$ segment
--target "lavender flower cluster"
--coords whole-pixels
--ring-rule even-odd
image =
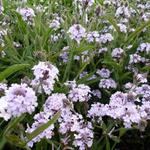
[[[118,128],[135,129],[144,132],[150,120],[150,75],[149,71],[150,61],[150,45],[149,34],[150,30],[149,26],[150,20],[150,1],[136,1],[131,4],[127,1],[115,0],[105,0],[101,1],[91,0],[74,0],[65,2],[65,4],[61,1],[56,0],[53,4],[46,1],[40,1],[38,5],[36,3],[32,5],[25,1],[15,2],[12,10],[13,14],[9,18],[10,12],[8,12],[0,0],[0,60],[0,71],[8,65],[13,64],[27,62],[33,67],[28,72],[10,73],[10,76],[0,82],[0,118],[6,121],[20,117],[24,114],[30,116],[32,121],[27,122],[23,126],[24,134],[20,136],[26,143],[26,146],[32,148],[43,139],[48,140],[59,139],[60,146],[65,149],[69,149],[73,148],[81,150],[93,149],[93,145],[99,142],[100,136],[102,137],[106,135],[105,131],[98,132],[104,128],[106,122],[110,120],[115,124],[114,127],[118,134]],[[60,115],[56,122],[52,124],[35,137],[29,141],[28,136],[45,124],[49,122],[59,111]],[[18,79],[11,81],[17,76],[22,78],[20,83]],[[113,131],[109,133],[109,139],[113,135]],[[14,21],[11,17],[16,14]],[[63,11],[60,14],[59,10]]]

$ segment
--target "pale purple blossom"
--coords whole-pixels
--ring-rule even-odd
[[[117,86],[116,82],[112,79],[110,78],[108,79],[101,79],[99,84],[99,88],[108,89],[114,88],[114,90]]]
[[[57,14],[54,14],[54,18],[50,23],[49,27],[56,31],[56,30],[60,28],[61,24],[63,23],[63,19]]]
[[[135,76],[136,80],[140,83],[147,83],[148,82],[147,78],[147,74],[135,74]]]
[[[1,98],[0,99],[0,118],[2,118],[7,121],[11,118],[11,114],[7,112],[8,107],[8,103],[6,99],[3,97]]]
[[[92,130],[92,126],[90,122],[88,122],[87,125],[83,125],[83,127],[81,127],[79,131],[76,131],[78,132],[74,134],[75,138],[74,143],[73,141],[73,145],[75,145],[75,147],[79,147],[79,150],[84,150],[88,147],[89,148],[92,146],[93,142],[93,137],[94,135]]]
[[[134,90],[137,95],[142,96],[142,101],[149,101],[150,95],[150,86],[147,84],[143,84],[140,86],[135,88],[135,90]]]
[[[129,64],[133,64],[140,63],[142,61],[142,57],[140,55],[136,54],[132,54],[131,53],[130,58]]]
[[[69,28],[68,33],[71,39],[74,40],[75,40],[79,45],[81,41],[86,35],[86,30],[82,25],[78,24],[75,24],[73,25]]]
[[[99,42],[104,44],[108,42],[110,42],[114,39],[112,35],[109,33],[104,33],[106,34],[101,34],[99,40]]]
[[[143,13],[143,14],[141,18],[146,22],[150,19],[150,12],[147,12]]]
[[[55,93],[50,96],[48,98],[45,103],[43,107],[44,107],[44,112],[48,112],[52,115],[53,115],[57,112],[63,109],[65,101],[67,100],[67,96],[66,98],[65,94],[57,93]]]
[[[119,106],[120,105],[121,106],[127,103],[127,94],[122,92],[117,91],[117,92],[111,95],[109,104],[112,106]]]
[[[111,73],[108,69],[104,68],[103,67],[100,71],[99,68],[96,73],[102,77],[103,78],[109,78],[110,77],[110,73]]]
[[[74,4],[76,4],[77,6],[77,4],[83,7],[90,7],[94,4],[94,0],[74,0]]]
[[[86,39],[89,43],[94,42],[98,42],[99,41],[99,37],[100,35],[98,31],[91,31],[93,32],[88,32],[86,36]]]
[[[94,0],[79,0],[81,1],[83,5],[92,6],[94,4]]]
[[[87,71],[83,71],[82,74],[81,72],[79,77],[80,79],[86,77],[84,76],[88,75],[88,72]]]
[[[55,43],[56,42],[63,38],[63,32],[62,29],[59,33],[55,33],[50,35],[50,41]]]
[[[54,19],[55,20],[51,20],[53,21],[51,22],[49,27],[54,29],[55,30],[59,29],[60,25],[60,22],[59,21]]]
[[[77,86],[72,88],[69,92],[68,97],[71,101],[75,102],[79,101],[80,102],[84,102],[85,101],[86,102],[90,99],[91,95],[91,91],[89,86],[82,84],[81,84],[77,85]]]
[[[25,84],[20,84],[22,85],[16,84],[12,84],[11,87],[7,88],[9,89],[5,91],[5,96],[3,97],[8,104],[7,108],[7,112],[13,117],[18,117],[25,113],[29,113],[30,114],[35,111],[35,107],[36,108],[38,104],[37,103],[37,98],[35,94],[35,93],[32,88],[29,87]]]
[[[121,32],[126,33],[127,33],[127,26],[121,23],[120,23],[118,24],[117,24]]]
[[[80,130],[81,123],[82,125],[83,123],[83,118],[81,114],[71,112],[69,109],[63,109],[61,114],[61,118],[59,118],[59,121],[58,119],[60,125],[59,132],[62,134],[66,134],[68,132],[76,132]]]
[[[124,113],[121,117],[124,123],[123,123],[126,129],[127,128],[131,128],[132,127],[132,123],[140,124],[139,123],[141,122],[141,118],[136,105],[135,105],[130,104],[126,105],[122,108],[124,108]]]
[[[130,89],[134,87],[135,85],[133,83],[129,82],[124,85],[126,89]]]
[[[112,57],[116,59],[120,59],[123,55],[124,51],[122,48],[115,48],[114,50],[113,48],[112,54],[111,52]]]
[[[51,118],[49,114],[45,112],[41,112],[37,114],[34,116],[34,122],[31,127],[28,125],[26,131],[27,133],[31,133],[39,127],[44,124],[48,122]],[[37,142],[40,142],[42,138],[44,138],[51,139],[54,134],[53,130],[54,128],[54,124],[51,125],[41,133],[37,136],[27,143],[27,144],[29,147],[33,147],[33,144]]]
[[[97,78],[97,77],[94,73],[92,76],[87,79],[88,80],[93,80]]]
[[[4,8],[1,1],[0,2],[0,15],[3,13],[4,9]]]
[[[100,48],[98,51],[99,54],[107,52],[108,50],[105,46],[104,48]]]
[[[100,122],[102,120],[102,116],[106,115],[104,114],[103,113],[102,108],[104,108],[104,104],[98,103],[94,103],[96,104],[92,104],[90,110],[88,112],[88,117],[92,118],[94,121],[96,118],[97,122]]]
[[[150,43],[143,43],[141,44],[140,45],[137,49],[137,51],[142,52],[146,52],[148,55],[150,51]]]
[[[35,76],[34,80],[32,80],[32,83],[31,83],[33,87],[35,87],[38,91],[39,92],[41,93],[42,92],[42,88],[46,94],[50,94],[54,87],[55,81],[56,80],[58,80],[58,75],[59,71],[58,70],[55,66],[48,62],[39,62],[38,65],[36,65],[32,68],[34,76]]]
[[[92,90],[92,94],[100,99],[102,94],[101,93],[99,89],[95,89],[97,90]]]
[[[117,8],[115,16],[118,17],[122,17],[122,16],[126,18],[130,18],[131,16],[131,9],[130,11],[129,7],[121,6]]]
[[[32,24],[33,20],[33,19],[35,16],[34,10],[31,8],[17,8],[17,10],[16,11],[21,15],[23,20],[30,24]]]
[[[63,48],[61,53],[60,56],[60,57],[64,63],[67,63],[69,58],[68,59],[69,55],[69,46],[67,46]]]
[[[2,93],[2,95],[3,95],[7,89],[7,84],[3,83],[0,83],[0,97]]]

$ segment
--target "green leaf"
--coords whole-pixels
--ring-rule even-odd
[[[143,31],[143,29],[144,29],[150,26],[150,20],[144,23],[131,34],[129,36],[125,42],[126,43],[128,44],[129,43]]]
[[[6,135],[11,132],[12,129],[16,127],[15,126],[25,118],[25,114],[20,117],[12,119],[9,123],[4,131],[4,133],[2,134]]]
[[[72,67],[71,69],[72,65],[74,53],[74,50],[72,49],[70,50],[69,59],[64,73],[63,80],[63,81],[68,80],[70,74]]]
[[[144,71],[150,71],[150,66],[145,66],[141,69]]]
[[[12,74],[23,69],[26,69],[24,68],[31,66],[28,64],[17,64],[13,65],[9,67],[2,72],[0,74],[0,81],[2,81],[8,77]]]
[[[109,139],[106,135],[106,150],[110,150],[110,144]]]
[[[114,68],[119,68],[119,64],[112,60],[104,60],[102,63],[110,66]]]
[[[119,137],[112,135],[111,134],[110,138],[117,143],[121,142],[120,141],[120,137]]]
[[[57,112],[51,120],[50,120],[46,123],[42,125],[31,133],[32,134],[27,134],[27,140],[28,138],[27,144],[29,142],[41,133],[51,125],[55,123],[58,119],[59,118],[61,113],[59,112]]]
[[[93,45],[82,45],[84,44],[81,45],[75,49],[75,54],[79,54],[83,52],[88,50],[89,51],[94,51],[92,50],[96,47]]]
[[[25,142],[21,140],[18,136],[14,135],[7,135],[6,138],[8,141],[17,146],[23,148],[25,146]]]
[[[131,78],[131,72],[126,72],[122,74],[121,73],[120,80],[129,79]]]
[[[119,133],[119,137],[121,137],[126,133],[127,129],[123,128],[120,128]]]
[[[4,150],[3,149],[7,141],[3,136],[1,139],[0,137],[0,150]]]

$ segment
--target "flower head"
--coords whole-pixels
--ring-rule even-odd
[[[12,84],[11,87],[8,88],[8,90],[6,90],[6,93],[4,97],[2,98],[8,103],[7,106],[7,111],[11,116],[16,117],[20,116],[24,113],[28,113],[30,114],[34,111],[36,106],[37,106],[37,98],[35,94],[35,93],[32,88],[29,87],[25,84],[20,84],[22,85],[16,84]]]

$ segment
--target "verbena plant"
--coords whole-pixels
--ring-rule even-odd
[[[103,149],[112,150],[118,148],[123,149],[124,145],[123,140],[126,142],[131,133],[140,140],[146,139],[149,135],[150,103],[150,87],[149,83],[150,49],[150,1],[98,0],[1,0],[0,3],[0,102],[0,149],[53,149],[73,149],[88,150],[86,149],[99,150]]]

